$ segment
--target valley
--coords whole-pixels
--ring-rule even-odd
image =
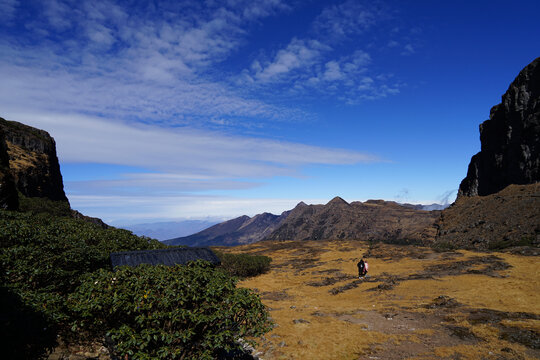
[[[536,256],[524,256],[498,252],[494,253],[474,252],[464,250],[436,252],[430,248],[380,244],[371,245],[366,241],[265,241],[254,244],[220,250],[270,256],[273,260],[270,272],[241,282],[240,286],[255,290],[268,308],[275,324],[272,331],[259,340],[258,355],[261,359],[452,359],[531,359],[540,357],[540,306],[537,295],[540,288],[539,267]],[[363,280],[358,280],[356,263],[362,255],[370,262],[369,275]]]

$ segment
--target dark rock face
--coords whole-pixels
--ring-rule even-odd
[[[9,210],[16,210],[18,207],[18,195],[15,183],[13,177],[9,168],[9,156],[7,150],[7,146],[5,141],[4,133],[0,127],[0,209]]]
[[[511,184],[530,184],[540,181],[540,58],[537,58],[522,70],[502,97],[502,102],[491,109],[490,118],[480,125],[481,151],[472,157],[466,177],[460,184],[458,196],[484,196],[496,193]]]
[[[41,197],[50,199],[56,201],[68,201],[64,191],[62,177],[56,151],[56,147],[54,139],[45,131],[41,130],[16,122],[7,120],[0,118],[0,130],[4,131],[9,157],[9,167],[14,178],[17,188],[24,196],[31,197]]]

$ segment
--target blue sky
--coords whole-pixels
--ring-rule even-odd
[[[539,1],[292,1],[272,0],[250,1],[160,1],[44,0],[38,1],[0,0],[0,116],[47,130],[55,138],[67,193],[73,208],[116,224],[182,219],[225,218],[268,211],[276,213],[289,209],[299,202],[324,203],[338,195],[349,201],[377,198],[418,203],[452,201],[472,155],[480,149],[478,127],[521,69],[540,54]]]

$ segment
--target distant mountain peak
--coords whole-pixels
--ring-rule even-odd
[[[349,205],[349,203],[347,202],[342,198],[338,196],[337,196],[332,199],[332,200],[327,203],[327,205]]]
[[[301,201],[295,206],[297,207],[301,207],[308,206],[305,202]]]

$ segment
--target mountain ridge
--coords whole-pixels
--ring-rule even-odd
[[[280,215],[264,213],[250,217],[246,215],[226,221],[194,234],[163,241],[169,245],[188,245],[195,246],[224,245],[229,246],[247,244],[264,240],[282,240],[341,239],[351,236],[358,239],[368,239],[383,238],[398,242],[424,243],[432,241],[436,231],[432,227],[439,215],[436,211],[432,212],[384,200],[368,200],[364,202],[357,201],[349,203],[337,195],[326,204],[307,204],[301,201],[292,209],[284,212]],[[356,223],[364,225],[351,231],[345,229]],[[419,219],[417,226],[412,224]]]

